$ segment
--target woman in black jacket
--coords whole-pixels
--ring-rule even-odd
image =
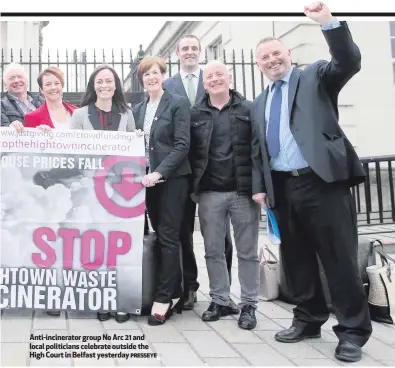
[[[143,183],[146,187],[146,205],[151,224],[157,236],[157,242],[156,251],[158,263],[158,273],[156,284],[155,300],[148,321],[149,325],[159,325],[164,323],[171,315],[174,309],[181,313],[183,300],[182,295],[180,259],[180,231],[185,203],[188,193],[188,176],[191,172],[188,157],[190,145],[190,116],[189,101],[184,97],[169,93],[162,86],[167,66],[161,58],[148,56],[144,58],[140,63],[137,71],[139,80],[148,93],[146,100],[134,107],[133,111],[136,123],[136,128],[144,131],[147,166],[147,174],[143,179]]]

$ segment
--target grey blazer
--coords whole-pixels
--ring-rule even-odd
[[[100,123],[99,114],[98,114],[94,104],[88,105],[74,110],[71,120],[71,129],[92,130],[102,130],[102,127]],[[125,113],[121,113],[113,103],[112,113],[114,113],[116,118],[112,119],[112,123],[111,130],[115,131],[119,131],[132,132],[135,130],[135,122],[132,110],[129,110]]]

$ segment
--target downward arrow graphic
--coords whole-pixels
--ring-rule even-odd
[[[135,195],[135,194],[139,192],[143,186],[141,183],[135,183],[134,180],[135,176],[136,176],[132,168],[128,167],[124,167],[122,173],[122,182],[120,183],[113,184],[113,186],[117,191],[124,199],[128,201],[132,199]]]

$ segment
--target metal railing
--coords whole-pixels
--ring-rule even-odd
[[[374,157],[365,157],[360,159],[367,175],[365,182],[352,188],[352,192],[356,205],[358,227],[365,227],[359,234],[363,235],[395,233],[395,226],[387,226],[395,224],[395,203],[394,180],[394,172],[393,168],[395,164],[395,156],[378,156]]]
[[[29,90],[33,92],[38,92],[38,87],[36,80],[40,72],[49,66],[57,66],[63,71],[65,81],[64,92],[84,92],[90,75],[97,66],[104,63],[111,65],[117,72],[122,82],[131,71],[136,69],[141,56],[141,51],[134,58],[131,49],[109,50],[103,50],[99,51],[95,49],[81,51],[66,49],[61,51],[57,50],[55,55],[51,55],[49,50],[42,54],[35,55],[34,50],[30,49],[27,54],[24,54],[22,49],[18,50],[1,48],[0,72],[2,77],[5,69],[8,64],[13,62],[21,64],[25,69],[29,79]],[[2,82],[1,92],[4,92],[4,86]]]
[[[366,180],[357,186],[352,187],[351,191],[356,205],[358,231],[359,235],[375,235],[382,234],[395,239],[395,235],[390,235],[395,233],[395,189],[394,191],[395,172],[394,168],[395,164],[395,156],[375,156],[373,157],[364,157],[360,159],[366,173]],[[262,210],[261,217],[261,228],[266,230],[266,214]]]
[[[240,50],[240,53],[233,50],[227,50],[223,49],[222,56],[218,57],[228,68],[232,76],[231,87],[236,89],[249,100],[253,100],[257,96],[264,90],[265,86],[263,75],[256,66],[254,53],[253,50]],[[141,92],[143,89],[138,80],[137,75],[137,64],[131,71],[125,81],[126,90],[130,92]],[[170,56],[165,58],[167,67],[166,77],[170,77],[180,71],[180,64],[179,60],[173,60]],[[214,58],[209,58],[207,50],[205,50],[204,59],[199,65],[204,66],[209,61]]]
[[[124,86],[125,92],[134,93],[143,93],[143,88],[140,84],[137,77],[137,68],[144,54],[142,47],[135,57],[130,49],[112,50],[68,50],[56,50],[56,54],[51,54],[49,50],[37,55],[30,49],[27,53],[20,49],[1,49],[0,71],[2,78],[4,70],[9,63],[16,62],[24,66],[29,78],[29,91],[38,92],[38,87],[36,80],[40,72],[50,65],[56,65],[64,72],[65,78],[64,92],[84,92],[90,75],[95,67],[103,63],[110,64],[117,72]],[[222,54],[215,57],[209,57],[207,48],[204,52],[204,60],[199,64],[204,65],[211,59],[218,58],[227,66],[232,76],[231,87],[237,89],[242,95],[251,100],[261,93],[265,86],[263,75],[256,66],[253,50],[223,50]],[[165,57],[167,68],[166,77],[170,77],[180,70],[180,61]],[[1,92],[5,91],[2,83]]]

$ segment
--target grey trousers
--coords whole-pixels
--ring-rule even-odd
[[[235,243],[238,260],[238,275],[241,288],[240,307],[247,304],[257,307],[259,292],[259,271],[258,248],[259,222],[259,207],[250,196],[240,196],[235,192],[211,192],[201,192],[198,199],[198,212],[200,224],[204,236],[205,256],[210,286],[210,296],[213,302],[225,306],[229,304],[230,288],[229,277],[224,254],[227,217],[230,216],[234,231]]]

